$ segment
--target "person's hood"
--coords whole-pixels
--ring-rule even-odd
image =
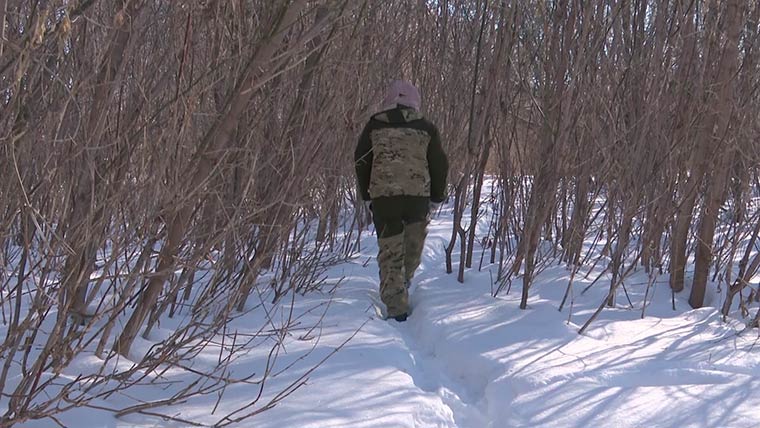
[[[385,97],[383,101],[384,111],[399,105],[410,107],[416,110],[420,110],[421,98],[419,91],[411,82],[403,80],[396,80],[391,82],[386,91]]]

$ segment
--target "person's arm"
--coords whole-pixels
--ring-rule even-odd
[[[373,158],[372,146],[370,138],[370,128],[368,123],[364,129],[359,139],[354,155],[356,175],[357,177],[360,195],[363,201],[367,201],[371,199],[369,193],[369,188],[371,173]]]
[[[430,134],[431,139],[428,146],[427,155],[428,164],[431,181],[431,193],[430,197],[432,202],[439,203],[443,202],[446,197],[448,166],[448,160],[441,143],[439,132],[433,125]]]

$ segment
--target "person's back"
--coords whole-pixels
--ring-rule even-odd
[[[431,205],[436,206],[445,199],[448,164],[436,127],[419,112],[419,93],[409,82],[397,81],[390,86],[384,105],[386,109],[372,117],[364,129],[355,152],[356,170],[361,197],[366,202],[371,200],[371,208],[379,242],[380,291],[382,299],[388,308],[388,316],[401,321],[405,320],[409,310],[407,289],[419,263],[426,233],[427,220]]]

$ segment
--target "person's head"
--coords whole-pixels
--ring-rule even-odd
[[[383,107],[387,109],[396,107],[397,105],[401,105],[419,110],[420,109],[421,99],[418,89],[410,82],[403,80],[393,80],[387,89],[383,103]]]

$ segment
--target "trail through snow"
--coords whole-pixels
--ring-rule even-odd
[[[453,370],[456,366],[450,366],[444,361],[439,360],[436,351],[435,343],[426,335],[424,327],[420,325],[424,322],[421,312],[423,307],[415,308],[415,317],[411,317],[405,324],[397,324],[397,328],[414,362],[414,372],[410,373],[415,385],[424,391],[437,394],[445,405],[450,409],[457,427],[464,428],[488,427],[487,417],[481,405],[487,384],[487,380],[483,378],[480,366],[474,360],[469,373]],[[413,294],[417,287],[412,287]]]

